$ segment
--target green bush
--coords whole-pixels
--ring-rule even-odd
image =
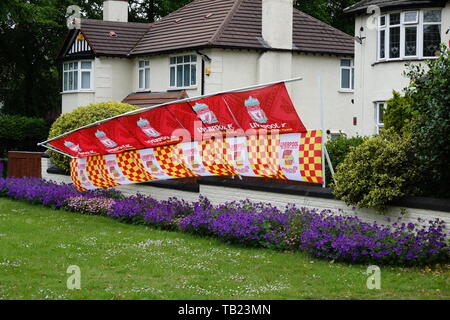
[[[330,158],[332,164],[335,171],[339,164],[343,162],[348,153],[355,147],[359,146],[364,140],[364,138],[359,136],[353,137],[348,138],[346,134],[341,134],[340,136],[334,139],[327,141],[326,145]],[[333,182],[330,168],[327,163],[326,168],[326,181]]]
[[[37,147],[37,143],[45,140],[49,131],[49,126],[45,120],[40,118],[36,118],[14,115],[0,115],[0,157],[6,157],[6,153],[9,151],[36,151],[41,150]]]
[[[444,197],[450,197],[450,166],[449,162],[450,156],[450,51],[445,51],[443,46],[442,53],[438,59],[428,61],[423,65],[410,65],[407,75],[410,79],[410,85],[405,91],[405,96],[411,100],[411,109],[414,114],[412,122],[408,129],[414,138],[414,146],[416,150],[424,180],[422,187],[422,194]]]
[[[125,113],[134,110],[138,109],[138,107],[123,103],[115,102],[104,102],[78,108],[71,112],[61,115],[53,124],[50,130],[49,139],[53,138],[70,131],[92,123],[98,121]],[[70,158],[55,152],[49,150],[51,161],[61,169],[68,173],[70,172]]]
[[[399,92],[393,91],[393,98],[387,101],[387,107],[384,114],[384,124],[386,129],[393,129],[395,132],[400,133],[406,129],[412,118],[411,101],[410,97],[401,96]]]
[[[416,194],[420,176],[417,167],[417,161],[411,143],[411,135],[400,135],[391,130],[383,130],[381,134],[365,140],[361,145],[353,149],[338,167],[335,176],[336,182],[333,192],[337,198],[343,200],[349,205],[354,205],[358,207],[364,207],[373,208],[381,212],[385,211],[388,204],[394,200],[404,196]]]

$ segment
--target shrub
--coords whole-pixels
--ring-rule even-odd
[[[69,199],[67,203],[66,208],[72,211],[77,212],[94,215],[106,215],[107,211],[115,204],[115,199],[103,197],[87,198],[83,196],[74,197]]]
[[[338,167],[335,176],[336,182],[333,192],[337,198],[343,200],[348,204],[364,207],[374,208],[379,211],[384,211],[390,202],[405,195],[414,195],[417,191],[417,187],[420,183],[416,160],[414,151],[411,147],[411,136],[407,135],[403,136],[397,134],[390,130],[388,131],[383,131],[382,134],[366,140],[359,146],[353,149]]]
[[[398,133],[402,133],[407,127],[413,117],[411,107],[411,99],[405,96],[401,96],[399,92],[393,91],[393,98],[387,101],[387,107],[384,113],[384,117],[383,121],[386,129],[391,129]]]
[[[330,158],[332,164],[335,171],[339,164],[343,162],[348,153],[354,148],[360,145],[364,140],[364,138],[359,136],[353,137],[348,138],[346,134],[342,134],[338,137],[327,141],[326,145]],[[327,163],[326,170],[326,181],[331,182],[332,180],[331,171]]]
[[[261,203],[253,203],[249,201],[243,201],[227,203],[216,207],[211,205],[207,199],[203,198],[195,205],[192,213],[179,221],[179,229],[197,234],[214,236],[220,239],[235,243],[244,244],[250,246],[278,248],[285,246],[284,242],[287,229],[289,228],[288,223],[291,217],[289,213],[285,213],[270,205]]]
[[[33,118],[15,115],[0,115],[0,157],[5,156],[8,151],[38,151],[39,149],[37,143],[46,140],[49,130],[49,126],[45,120],[40,118]]]
[[[431,221],[427,224],[423,224],[420,218],[417,224],[409,223],[401,223],[397,222],[387,226],[364,222],[356,217],[334,215],[329,211],[318,212],[314,209],[302,209],[295,219],[295,223],[292,228],[297,231],[295,237],[290,239],[289,244],[296,249],[308,252],[316,257],[339,261],[369,264],[374,263],[378,264],[401,265],[409,266],[430,264],[449,260],[449,251],[442,221]]]
[[[138,109],[138,107],[127,104],[116,102],[106,102],[89,105],[85,107],[80,107],[69,113],[61,115],[53,124],[50,130],[49,139],[53,138],[70,131],[92,123],[98,121],[125,113],[134,110]],[[51,161],[57,166],[68,173],[70,170],[70,158],[55,152],[49,150]]]
[[[435,195],[445,197],[450,197],[450,167],[449,163],[450,155],[450,109],[449,105],[450,97],[450,51],[444,51],[438,59],[427,61],[425,65],[410,65],[409,70],[407,74],[410,79],[411,85],[405,90],[405,94],[411,101],[411,109],[415,116],[412,122],[409,130],[414,137],[414,144],[421,169],[422,169],[424,181],[422,185],[422,193],[425,195]]]
[[[177,224],[177,219],[185,216],[192,211],[189,203],[175,198],[171,198],[166,201],[158,201],[152,198],[141,195],[137,195],[118,201],[112,205],[107,214],[123,222],[135,224],[143,224],[166,229],[175,229]]]

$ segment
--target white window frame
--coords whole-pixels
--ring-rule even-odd
[[[354,79],[355,73],[354,60],[350,58],[346,58],[344,59],[340,59],[340,91],[348,91],[353,92],[354,90]],[[350,86],[349,88],[345,88],[343,87],[342,78],[343,70],[349,70],[350,72]],[[349,60],[350,62],[350,66],[342,66],[342,61],[344,60]]]
[[[185,54],[183,55],[175,55],[169,57],[169,88],[174,89],[193,89],[197,88],[198,78],[197,74],[198,68],[198,62],[199,60],[197,54]],[[190,65],[190,80],[188,87],[184,82],[184,71],[185,65]],[[183,81],[182,79],[183,85],[178,87],[178,76],[177,67],[182,65],[182,75]],[[195,83],[192,83],[192,69],[193,65],[195,68]],[[172,81],[171,74],[173,68],[174,70],[174,85],[172,85]],[[185,57],[190,57],[189,62],[185,62]],[[182,62],[176,61],[181,57]],[[195,57],[195,61],[191,61],[193,57]],[[175,61],[175,63],[172,62]]]
[[[442,34],[442,10],[439,8],[428,8],[419,10],[395,11],[387,13],[379,17],[377,35],[377,51],[376,56],[378,62],[389,61],[396,61],[416,59],[434,59],[434,56],[423,56],[424,27],[426,25],[440,25]],[[400,53],[398,58],[390,58],[390,28],[400,26]],[[416,55],[405,55],[406,28],[410,28],[411,27],[416,27]],[[428,11],[441,11],[441,22],[424,22],[424,13]],[[400,24],[390,26],[390,18],[391,14],[397,14],[400,13]],[[417,18],[415,22],[411,21],[405,23],[405,14],[412,12],[417,12]],[[384,49],[385,47],[384,57],[381,57],[381,34],[384,30],[385,35],[384,40]],[[384,16],[385,24],[381,26],[381,20]]]
[[[381,119],[380,107],[382,107],[386,112],[387,104],[385,101],[378,101],[376,102],[375,103],[375,121],[376,133],[378,134],[380,133],[380,129],[384,128],[384,122],[383,122],[379,119]]]
[[[138,87],[140,91],[150,91],[150,75],[151,71],[150,66],[150,61],[148,60],[139,60],[138,63]],[[141,73],[142,71],[143,79],[143,86],[141,86]],[[146,84],[146,75],[148,75],[147,83],[147,87]],[[140,66],[142,62],[143,66]]]
[[[93,91],[94,71],[94,60],[77,60],[71,61],[63,62],[62,70],[63,74],[62,81],[62,92],[65,93],[82,92],[86,92]],[[65,77],[71,73],[74,73],[77,72],[77,88],[69,89],[65,89]],[[89,88],[81,88],[82,84],[82,74],[88,72],[90,76]],[[91,68],[82,68],[82,62],[91,62]],[[69,64],[76,65],[76,68],[69,70]],[[67,64],[67,69],[65,68]]]

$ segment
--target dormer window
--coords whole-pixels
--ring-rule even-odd
[[[416,10],[414,11],[395,12],[384,15],[379,18],[377,55],[378,61],[394,60],[398,60],[415,58],[420,59],[434,57],[441,41],[441,10]]]

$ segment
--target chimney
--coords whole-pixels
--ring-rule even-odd
[[[293,0],[262,0],[262,34],[263,38],[272,48],[285,49],[291,50],[293,47]]]
[[[111,21],[128,22],[128,0],[108,0],[103,2],[103,20],[106,21]]]

